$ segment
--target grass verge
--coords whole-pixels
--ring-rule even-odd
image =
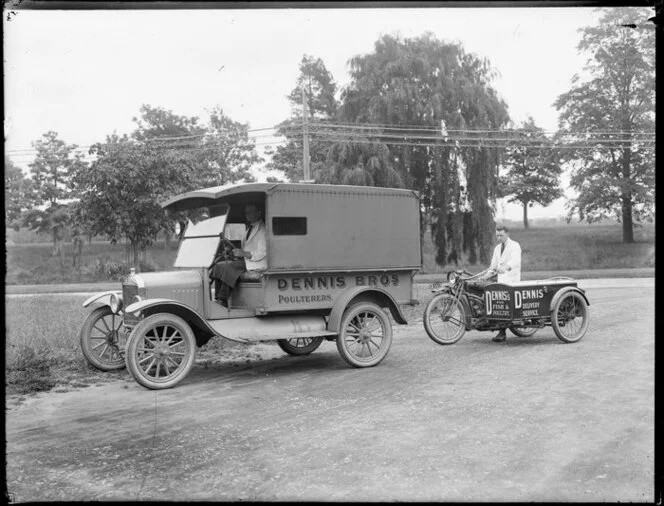
[[[61,392],[74,388],[82,388],[119,379],[133,381],[126,370],[103,372],[91,366],[83,356],[79,343],[79,330],[91,309],[80,306],[86,297],[79,295],[39,295],[6,299],[5,305],[6,337],[5,343],[6,391],[7,396],[19,396],[52,390]],[[213,339],[197,351],[197,362],[212,364],[221,362],[242,363],[261,358],[261,350],[265,343],[260,345],[235,343],[224,339]]]

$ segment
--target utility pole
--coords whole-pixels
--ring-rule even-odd
[[[310,170],[309,143],[308,120],[307,121],[308,108],[307,99],[304,82],[301,86],[302,100],[303,131],[303,162],[304,182],[310,182]]]

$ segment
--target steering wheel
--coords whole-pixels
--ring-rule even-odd
[[[212,265],[213,265],[221,261],[230,260],[234,260],[236,259],[232,252],[236,248],[231,241],[224,237],[223,232],[220,236],[221,241],[214,258]]]

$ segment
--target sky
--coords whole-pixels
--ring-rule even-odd
[[[466,51],[488,59],[499,74],[492,85],[507,103],[510,116],[517,124],[532,116],[539,127],[552,131],[557,128],[557,112],[553,106],[556,97],[570,88],[574,73],[581,73],[587,56],[578,53],[579,29],[594,24],[601,14],[597,8],[576,7],[424,8],[380,8],[360,9],[284,9],[21,11],[3,17],[5,70],[5,149],[16,164],[26,168],[31,156],[32,143],[52,129],[67,143],[87,147],[113,133],[130,133],[136,126],[132,119],[143,104],[166,108],[179,115],[197,116],[204,120],[212,107],[221,106],[227,116],[254,129],[272,127],[292,115],[287,96],[295,86],[303,54],[321,58],[340,88],[349,83],[347,61],[354,56],[370,53],[379,37],[386,34],[412,38],[431,31],[439,40],[461,43]],[[564,198],[545,208],[536,206],[529,211],[530,218],[564,215]],[[522,207],[500,202],[497,218],[521,220]],[[258,136],[256,144],[263,145],[275,139]]]

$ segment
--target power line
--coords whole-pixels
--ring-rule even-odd
[[[482,148],[494,148],[498,149],[515,148],[513,144],[500,143],[492,145],[488,143],[461,143],[456,141],[445,144],[437,142],[409,142],[398,139],[385,142],[382,144],[402,146],[427,147]],[[193,152],[200,152],[207,151],[216,147],[225,147],[232,146],[232,143],[220,143],[216,145],[200,146],[161,146],[157,149],[168,151]],[[600,143],[596,144],[586,144],[564,145],[554,146],[558,149],[602,149],[604,146]],[[355,138],[352,143],[361,144],[376,144],[377,142],[369,138]],[[336,143],[340,141],[340,138],[331,137],[318,139],[317,142]],[[537,145],[529,145],[528,148],[537,149],[552,149],[551,144],[541,144]],[[254,144],[257,146],[274,145],[270,142],[262,142]]]
[[[318,121],[311,122],[321,126],[337,126],[361,128],[398,129],[396,130],[409,129],[427,131],[440,132],[442,128],[438,126],[412,125],[368,123],[359,124],[355,123],[330,123]],[[447,132],[513,132],[517,133],[529,131],[517,128],[496,128],[492,129],[480,128],[476,128],[454,129],[445,127]],[[590,133],[612,133],[614,134],[636,132],[632,130],[594,130]],[[532,133],[556,133],[560,130],[537,130]]]
[[[457,137],[449,136],[445,137],[437,136],[422,136],[424,135],[415,136],[377,133],[370,135],[365,135],[366,138],[385,139],[406,139],[429,140],[442,140],[443,142],[464,141],[493,142],[497,141],[512,142],[527,142],[531,140],[542,142],[542,139],[531,139],[520,137],[463,137]],[[352,140],[352,136],[348,134],[344,136],[344,132],[330,132],[323,130],[310,131],[310,133],[333,136],[336,138],[342,138]],[[597,143],[618,143],[622,144],[628,141],[624,139],[597,139]],[[655,142],[655,140],[644,139],[646,140],[632,140],[632,142]],[[586,142],[592,139],[582,139]],[[550,143],[555,144],[551,139]]]
[[[497,148],[501,149],[519,147],[512,144],[500,144],[492,145],[480,143],[476,143],[470,144],[451,141],[446,144],[441,143],[421,142],[419,143],[396,140],[394,141],[386,141],[382,144],[393,145],[429,147],[454,147]],[[596,149],[603,147],[601,143],[596,144],[556,145],[554,149],[585,149],[589,148]],[[377,144],[376,140],[366,139],[355,139],[351,142],[361,144]],[[528,148],[539,149],[552,149],[554,146],[547,144],[529,145]],[[329,138],[325,139],[317,139],[317,142],[326,142],[335,143],[341,139],[334,138]]]
[[[452,132],[465,133],[465,136],[443,136],[440,130],[414,125],[397,125],[324,123],[319,121],[311,124],[318,126],[309,133],[317,136],[324,135],[335,141],[348,140],[352,142],[358,142],[360,138],[375,139],[370,142],[382,142],[394,145],[398,139],[402,143],[409,141],[438,141],[430,145],[440,145],[442,140],[444,144],[471,141],[491,147],[514,147],[514,143],[529,141],[539,141],[543,131],[532,132],[536,137],[528,137],[523,131],[511,129],[446,129],[447,134]],[[599,147],[597,145],[623,145],[626,141],[635,144],[655,144],[655,133],[644,131],[616,131],[592,131],[566,134],[565,142],[578,142],[571,148]],[[203,138],[204,145],[199,149],[209,149],[219,144],[215,138],[220,135],[207,133],[179,136],[166,136],[147,139],[143,142],[154,143],[191,140]],[[256,143],[256,139],[273,138],[277,144],[277,139],[285,135],[277,133],[249,136],[243,141],[254,142],[255,147],[270,143]],[[5,153],[14,157],[32,156],[37,153],[38,148],[9,150]],[[589,138],[595,135],[631,135],[631,139],[609,138]],[[300,133],[299,126],[297,124],[279,128],[287,133]],[[278,129],[276,126],[247,130],[246,132],[264,132]],[[508,137],[497,137],[484,135],[472,136],[479,133],[490,134],[508,134]],[[561,147],[565,145],[547,139],[550,143],[548,147]],[[74,151],[79,151],[91,148],[94,145],[77,146]],[[133,144],[135,140],[129,139],[116,144]],[[405,134],[404,130],[417,131],[420,135]],[[422,135],[422,132],[435,132],[437,135]],[[384,130],[372,133],[366,131],[375,129]],[[530,143],[523,147],[537,147]],[[647,136],[645,139],[633,136]],[[597,144],[588,144],[594,140]],[[417,143],[413,145],[423,145],[423,143]],[[155,146],[160,149],[165,146]],[[319,142],[324,139],[317,138]],[[391,133],[396,131],[401,133]],[[227,140],[226,145],[230,145]]]

